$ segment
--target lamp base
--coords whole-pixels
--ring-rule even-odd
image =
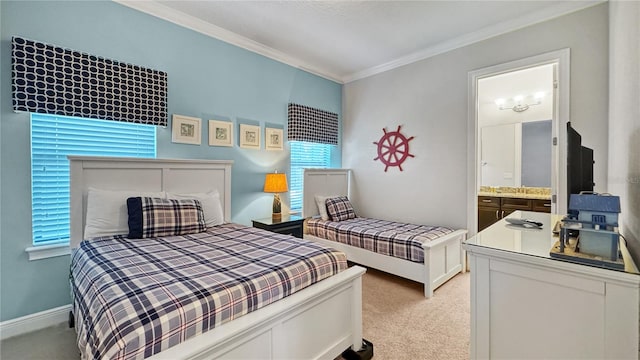
[[[272,220],[281,220],[281,203],[280,198],[278,193],[275,193],[274,196],[272,211]]]

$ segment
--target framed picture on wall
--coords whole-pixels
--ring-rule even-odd
[[[232,122],[213,120],[209,120],[209,146],[226,146],[228,147],[233,146],[233,124]]]
[[[277,151],[283,150],[283,130],[274,128],[265,128],[265,144],[266,150],[270,150]]]
[[[201,144],[201,119],[197,118],[174,114],[172,118],[172,142],[177,143],[181,143],[199,145]]]
[[[249,125],[245,124],[240,124],[240,148],[256,149],[260,149],[261,145],[260,134],[260,126]]]

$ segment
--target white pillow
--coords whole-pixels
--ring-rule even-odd
[[[223,224],[224,222],[224,215],[219,193],[217,190],[215,190],[205,193],[167,193],[167,199],[196,199],[200,201],[204,212],[205,222],[207,228]]]
[[[323,196],[325,195],[316,195],[315,197],[315,201],[318,208],[319,213],[323,221],[324,220],[329,220],[329,216],[327,212],[326,201],[326,199],[335,197],[338,195]]]
[[[126,235],[129,234],[128,221],[127,198],[140,196],[145,197],[156,197],[165,198],[165,192],[152,192],[105,190],[90,188],[88,190],[86,220],[84,232],[84,239],[89,239],[101,236]]]

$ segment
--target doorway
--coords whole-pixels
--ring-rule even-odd
[[[554,109],[554,89],[556,64],[546,64],[478,79],[478,139],[480,160],[478,172],[480,188],[551,189],[552,149],[552,132]]]
[[[566,213],[566,177],[565,134],[561,131],[569,120],[569,48],[469,72],[468,175],[468,203],[474,205],[468,207],[468,228],[471,234],[477,233],[478,193],[480,189],[510,187],[519,189],[523,187],[538,187],[550,190],[552,213]]]

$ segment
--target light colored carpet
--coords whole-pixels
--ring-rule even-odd
[[[370,268],[363,279],[363,314],[364,338],[372,342],[374,346],[374,358],[395,360],[412,359],[469,359],[470,321],[470,273],[459,274],[436,290],[433,297],[429,299],[424,298],[422,284],[402,279]]]
[[[34,359],[69,360],[80,359],[80,354],[76,342],[75,331],[64,323],[58,325],[7,339],[0,342],[0,359],[5,360]]]
[[[369,269],[363,279],[363,315],[364,337],[374,343],[374,358],[394,360],[411,359],[448,359],[469,359],[470,318],[469,309],[469,273],[458,275],[440,287],[431,299],[424,299],[422,285],[374,270]],[[80,358],[75,341],[75,332],[64,324],[18,336],[0,342],[0,360],[34,359],[73,360]]]

